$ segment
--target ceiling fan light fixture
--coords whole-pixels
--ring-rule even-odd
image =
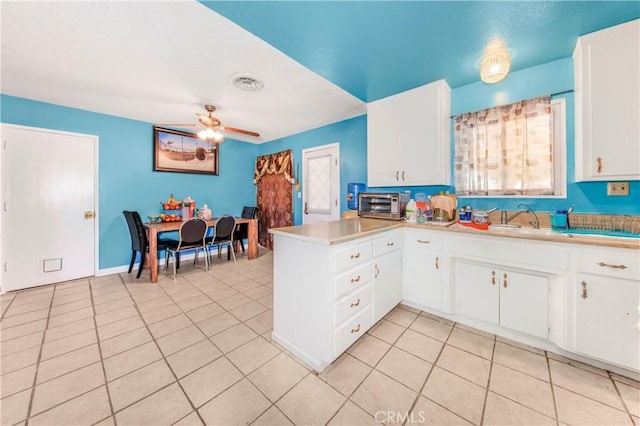
[[[503,80],[509,74],[511,63],[511,56],[503,41],[496,39],[489,43],[485,50],[480,63],[480,76],[482,81],[489,84],[493,84]]]
[[[264,87],[264,83],[260,80],[249,74],[244,74],[241,73],[232,75],[231,80],[233,85],[237,88],[241,90],[248,91],[259,91]]]
[[[217,130],[210,127],[207,128],[202,130],[197,134],[199,138],[212,141],[215,143],[219,143],[223,141],[224,139],[224,135],[220,132]]]

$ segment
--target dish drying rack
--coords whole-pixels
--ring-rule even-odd
[[[640,216],[634,215],[623,215],[580,213],[571,213],[567,215],[567,229],[560,231],[567,233],[598,234],[602,235],[623,237],[640,238]]]

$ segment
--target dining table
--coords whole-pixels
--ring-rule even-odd
[[[158,252],[157,247],[158,235],[163,232],[178,231],[183,222],[181,221],[173,221],[169,222],[148,222],[144,224],[147,234],[149,245],[149,249],[148,253],[150,273],[152,283],[157,283],[158,279]],[[236,224],[248,224],[247,241],[248,239],[247,256],[248,260],[252,260],[258,258],[258,219],[236,217]],[[206,221],[209,227],[215,227],[218,218],[214,218]]]

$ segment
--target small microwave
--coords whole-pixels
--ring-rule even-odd
[[[396,220],[402,220],[405,215],[406,206],[409,200],[409,193],[374,193],[364,192],[359,194],[358,215],[362,217]]]

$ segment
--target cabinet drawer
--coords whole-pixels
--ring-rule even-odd
[[[387,234],[374,240],[374,256],[378,256],[382,254],[386,253],[392,250],[402,247],[402,231],[395,231]]]
[[[347,296],[340,301],[335,305],[334,320],[334,324],[337,326],[347,319],[370,305],[372,296],[372,288],[370,284],[364,286],[354,293]]]
[[[358,314],[339,328],[334,333],[334,355],[337,356],[343,352],[358,339],[365,334],[372,324],[372,320],[371,305],[366,307]]]
[[[338,250],[334,253],[335,265],[335,271],[339,271],[362,263],[371,259],[373,250],[373,243],[370,241],[364,243]]]
[[[418,229],[405,229],[404,242],[403,241],[404,246],[413,247],[418,247],[436,251],[442,250],[443,245],[444,235],[439,235],[437,231],[433,232],[426,231]]]
[[[640,259],[637,252],[628,253],[609,249],[610,250],[591,251],[581,250],[576,252],[576,267],[579,272],[583,272],[606,276],[636,280],[640,279]]]
[[[367,263],[365,264],[343,273],[335,278],[335,297],[337,301],[345,295],[354,291],[371,282],[372,272],[371,264]]]

